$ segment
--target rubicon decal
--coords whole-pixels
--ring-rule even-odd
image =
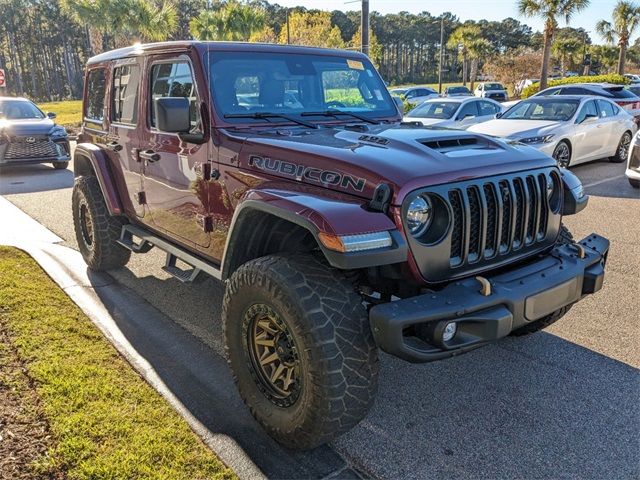
[[[352,189],[358,192],[362,192],[365,186],[365,179],[329,170],[324,170],[316,168],[285,161],[258,156],[251,156],[248,164],[263,171],[294,177],[299,181],[303,179],[326,186],[338,186],[345,189]]]

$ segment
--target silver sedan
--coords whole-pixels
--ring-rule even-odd
[[[530,145],[553,157],[563,167],[608,157],[613,162],[626,162],[632,138],[637,128],[632,116],[610,100],[600,97],[567,95],[568,96],[533,97],[518,103],[496,119],[470,127],[469,131],[501,137]]]
[[[496,114],[505,111],[500,103],[489,99],[473,97],[447,97],[427,100],[409,112],[404,117],[404,121],[417,122],[427,126],[434,126],[446,128],[462,129],[466,129],[473,125],[493,119]]]

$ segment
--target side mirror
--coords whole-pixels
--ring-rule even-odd
[[[586,124],[593,123],[598,119],[598,116],[593,114],[586,114],[586,115],[582,121],[578,123],[582,124]]]
[[[46,116],[50,119],[55,119],[57,115],[55,114],[57,113],[51,112],[47,112]]]
[[[159,130],[164,132],[179,133],[187,133],[191,130],[190,117],[190,109],[189,100],[184,97],[163,97],[155,99],[154,109],[156,125]]]
[[[502,117],[503,116],[503,112],[497,112],[495,115],[495,119],[498,119]]]
[[[394,96],[392,97],[401,115],[404,115],[405,111],[404,110],[404,104],[403,100],[400,97]]]

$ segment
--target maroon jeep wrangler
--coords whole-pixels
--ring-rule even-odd
[[[228,359],[240,393],[254,416],[275,439],[293,448],[312,448],[350,429],[366,415],[374,399],[379,366],[378,349],[412,362],[429,362],[464,353],[509,335],[535,332],[558,320],[580,299],[601,289],[609,241],[595,233],[576,243],[561,222],[563,216],[579,212],[588,202],[580,181],[570,172],[558,169],[554,160],[527,146],[462,131],[429,128],[402,121],[401,110],[367,57],[354,52],[288,46],[206,42],[172,42],[129,47],[92,57],[86,69],[83,128],[74,156],[73,216],[79,247],[90,269],[107,270],[125,266],[132,252],[143,253],[155,247],[167,252],[165,270],[184,283],[206,273],[226,283],[222,312]]]

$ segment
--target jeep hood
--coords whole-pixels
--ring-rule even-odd
[[[377,185],[387,183],[392,188],[394,205],[401,204],[406,194],[417,188],[556,165],[551,158],[533,148],[518,144],[510,144],[495,138],[458,130],[390,124],[370,126],[366,128],[349,128],[344,126],[324,125],[317,130],[288,127],[264,131],[252,130],[248,133],[237,130],[224,130],[235,145],[241,144],[237,159],[239,168],[257,170],[294,181],[320,186],[370,199]]]

